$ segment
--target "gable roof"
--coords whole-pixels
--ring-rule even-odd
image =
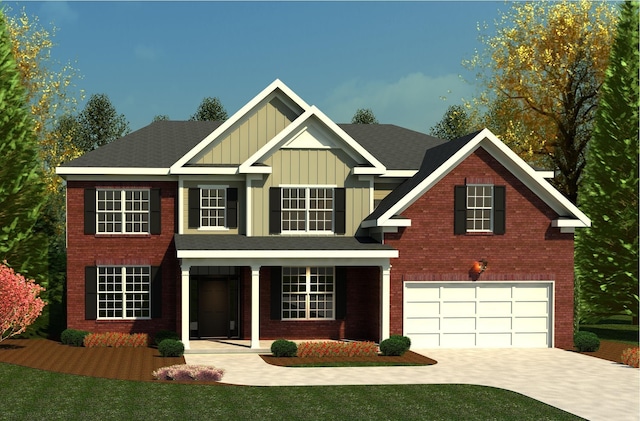
[[[531,167],[486,128],[478,132],[444,143],[428,150],[421,167],[416,175],[407,180],[387,196],[379,205],[363,222],[362,226],[366,228],[387,226],[394,227],[410,225],[410,221],[401,217],[401,213],[477,149],[481,146],[495,158],[508,170],[514,174],[521,182],[536,194],[552,209],[559,215],[559,219],[553,221],[552,225],[570,231],[577,227],[590,227],[590,219]]]

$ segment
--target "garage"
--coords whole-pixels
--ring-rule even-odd
[[[413,348],[506,348],[511,347],[534,348],[553,346],[552,335],[553,281],[519,282],[437,282],[405,281],[403,288],[403,334],[411,338]]]

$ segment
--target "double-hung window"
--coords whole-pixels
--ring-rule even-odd
[[[150,189],[96,189],[96,221],[97,233],[149,234],[150,207]]]
[[[225,230],[238,228],[238,189],[226,186],[216,185],[199,185],[201,186],[188,188],[188,228],[204,230]]]
[[[226,200],[226,187],[202,187],[200,190],[200,227],[205,228],[225,228]]]
[[[282,267],[282,299],[281,303],[282,319],[297,320],[334,319],[335,297],[335,279],[333,267]]]
[[[281,189],[282,197],[281,207],[282,227],[282,232],[333,232],[333,212],[334,192],[334,188],[316,187],[284,187]]]
[[[505,234],[505,186],[500,186],[489,184],[467,184],[467,185],[455,187],[455,205],[454,230],[455,234],[478,233],[487,233],[500,235]]]
[[[466,222],[467,232],[492,232],[493,222],[493,185],[466,185],[467,207],[467,211]]]
[[[98,266],[97,283],[98,319],[147,319],[151,317],[151,268],[147,266]]]

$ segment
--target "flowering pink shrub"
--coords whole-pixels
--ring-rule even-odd
[[[621,359],[623,363],[632,367],[640,368],[640,350],[639,346],[634,348],[629,348],[623,351],[622,356],[621,354]]]
[[[151,373],[155,379],[162,380],[189,381],[205,381],[210,382],[219,381],[223,378],[224,370],[220,369],[211,366],[179,364],[161,368]]]
[[[7,266],[7,262],[5,261],[0,264],[0,341],[24,332],[28,326],[32,324],[38,317],[41,313],[46,303],[38,296],[44,289],[33,280],[27,279],[19,273],[15,273],[13,269]]]
[[[147,347],[149,343],[149,339],[148,334],[144,333],[133,334],[129,334],[117,332],[110,332],[106,333],[90,333],[89,335],[85,336],[83,345],[88,348],[97,347],[112,347],[116,348],[123,347]]]
[[[304,357],[361,357],[376,356],[378,353],[378,346],[373,342],[366,341],[360,342],[320,341],[322,342],[303,342],[298,345],[297,357]]]

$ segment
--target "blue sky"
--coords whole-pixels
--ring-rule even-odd
[[[82,77],[76,84],[88,94],[107,94],[118,112],[125,115],[133,131],[146,126],[155,115],[166,114],[173,120],[186,120],[193,114],[204,97],[217,96],[231,115],[278,77],[308,103],[316,106],[337,123],[349,122],[357,108],[371,108],[379,121],[426,132],[440,120],[449,105],[461,103],[460,98],[470,98],[478,87],[461,79],[470,76],[460,63],[479,49],[477,23],[492,23],[507,6],[504,2],[475,1],[375,2],[169,2],[70,2],[4,2],[16,12],[24,7],[29,15],[37,15],[44,26],[55,25],[58,29],[52,54],[54,60],[72,63]]]

